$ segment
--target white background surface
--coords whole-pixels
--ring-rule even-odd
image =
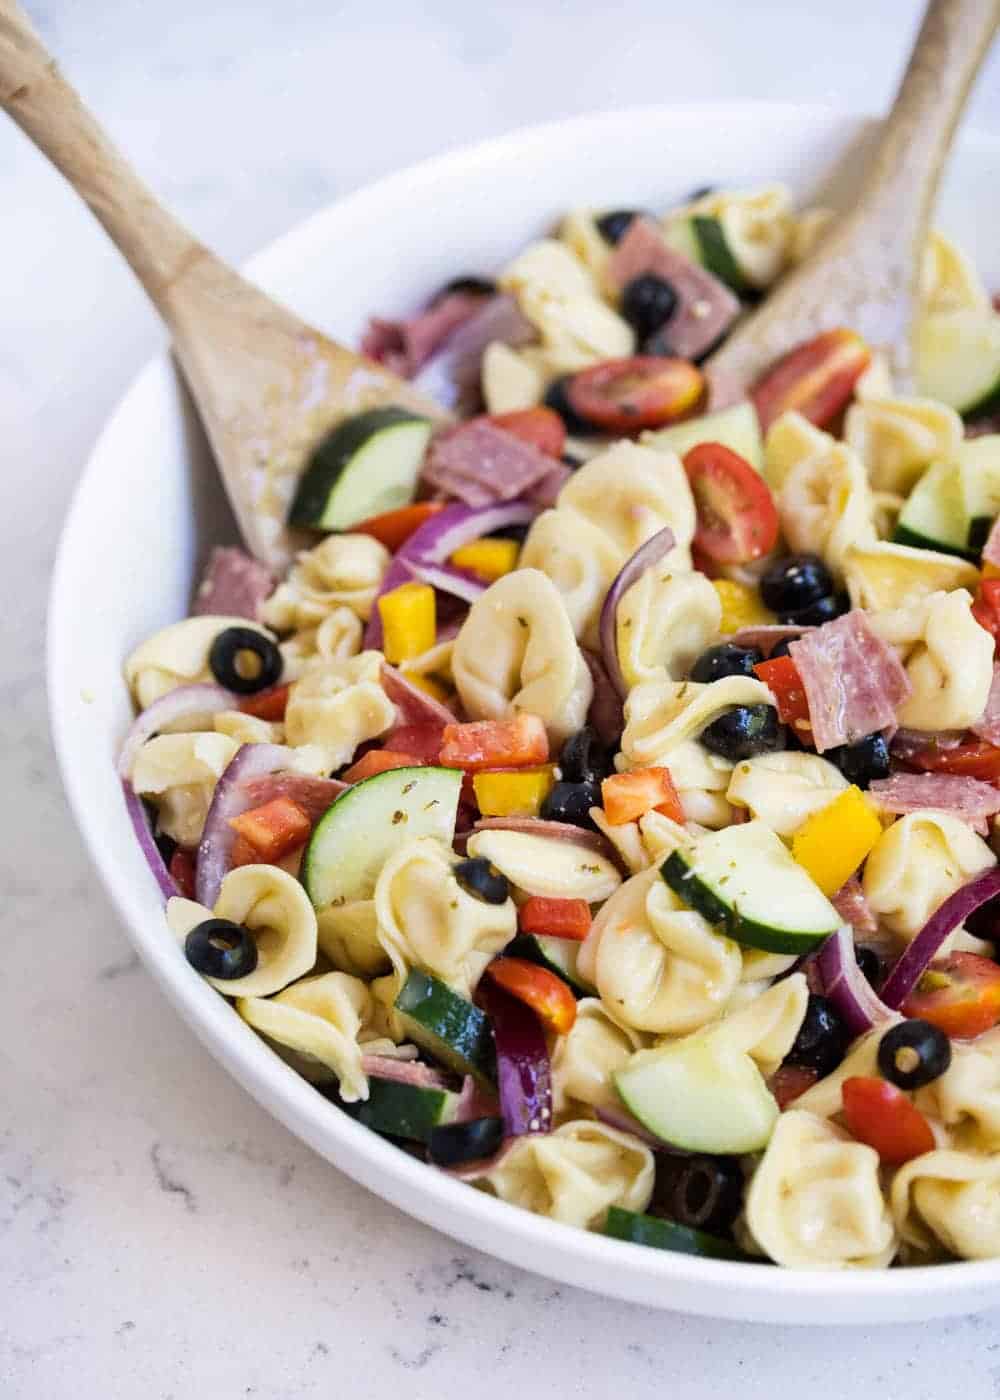
[[[138,365],[159,344],[157,327],[132,281],[87,215],[12,126],[0,125],[0,501],[3,507],[0,822],[0,967],[0,1395],[5,1400],[164,1400],[344,1396],[492,1400],[492,1396],[769,1397],[774,1394],[920,1400],[949,1393],[976,1400],[1000,1397],[1000,1315],[883,1331],[756,1328],[664,1315],[556,1287],[467,1251],[396,1213],[321,1162],[252,1104],[195,1043],[144,976],[87,864],[65,810],[46,735],[42,678],[43,608],[58,525],[76,474],[102,420]],[[887,102],[919,9],[911,0],[844,1],[828,9],[795,0],[694,6],[670,0],[503,5],[305,0],[41,0],[28,8],[88,99],[166,201],[226,255],[236,260],[335,196],[396,165],[527,121],[636,102],[721,96],[819,100],[874,109]],[[995,59],[979,84],[971,120],[1000,124],[1000,61]]]

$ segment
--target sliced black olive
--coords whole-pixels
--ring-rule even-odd
[[[454,866],[454,875],[459,884],[467,893],[483,902],[498,905],[505,903],[509,895],[509,884],[506,877],[500,872],[486,859],[477,857],[463,860]]]
[[[495,295],[497,291],[496,283],[492,280],[478,275],[461,275],[444,284],[431,300],[430,306],[434,306],[449,295],[456,294],[478,295],[485,298]]]
[[[866,789],[872,781],[885,778],[889,775],[890,767],[888,745],[883,734],[875,732],[851,745],[842,745],[827,751],[823,756],[836,765],[848,781],[862,789]]]
[[[171,860],[178,847],[178,843],[172,838],[165,833],[160,832],[155,835],[155,843],[158,850],[164,863],[169,866]]]
[[[586,436],[594,433],[594,426],[578,415],[570,403],[567,392],[567,382],[571,376],[562,376],[549,384],[543,399],[544,405],[554,410],[562,419],[567,433]]]
[[[965,919],[965,926],[968,932],[978,938],[1000,944],[1000,897],[994,897]]]
[[[798,626],[818,626],[830,621],[850,610],[851,605],[847,592],[841,591],[824,597],[805,607],[796,611],[787,611],[779,613],[779,621]]]
[[[601,807],[601,792],[599,784],[594,781],[568,782],[561,781],[555,784],[541,805],[539,814],[542,819],[586,827],[594,827],[589,812],[591,807]]]
[[[678,305],[678,293],[670,282],[653,274],[643,274],[628,282],[623,289],[621,303],[621,314],[633,328],[640,342],[660,331],[673,315]]]
[[[500,1147],[504,1133],[503,1119],[488,1117],[436,1127],[431,1130],[428,1140],[427,1153],[429,1160],[436,1165],[445,1167],[489,1157]]]
[[[951,1043],[948,1036],[936,1026],[920,1019],[908,1019],[888,1030],[880,1042],[878,1052],[878,1066],[883,1077],[900,1088],[908,1091],[919,1089],[946,1073],[951,1063],[952,1055]]]
[[[209,653],[209,668],[220,686],[240,694],[251,694],[275,685],[282,675],[283,659],[277,645],[268,637],[250,628],[232,627],[224,630],[215,638]]]
[[[185,942],[185,955],[191,966],[203,975],[222,980],[231,980],[245,976],[254,971],[258,960],[257,947],[248,930],[235,922],[214,917],[198,925],[188,933]]]
[[[730,1232],[742,1207],[744,1178],[737,1159],[726,1156],[697,1155],[684,1158],[663,1158],[658,1161],[653,1198],[649,1209],[651,1214],[665,1216],[686,1226],[724,1236]]]
[[[843,1060],[851,1041],[850,1032],[828,998],[810,993],[805,1016],[796,1038],[784,1063],[816,1070],[822,1078],[832,1072]]]
[[[722,678],[736,675],[754,677],[753,667],[764,660],[763,652],[756,647],[743,647],[730,643],[721,643],[708,649],[697,658],[691,667],[690,678],[698,683],[709,683]]]
[[[762,753],[781,749],[785,746],[786,734],[785,726],[780,723],[775,709],[768,704],[735,707],[720,716],[701,733],[700,740],[704,747],[724,758],[739,761]]]
[[[563,780],[570,783],[596,783],[611,773],[613,766],[611,755],[599,739],[594,729],[589,726],[585,726],[565,740],[559,755],[559,765]]]
[[[781,558],[772,563],[761,578],[760,591],[765,605],[779,615],[799,611],[834,593],[835,586],[831,573],[821,558],[813,554],[796,554]]]
[[[608,211],[597,218],[595,222],[597,229],[606,242],[612,245],[618,244],[635,218],[641,217],[641,211],[624,209]]]
[[[489,538],[510,539],[515,541],[520,544],[523,544],[526,538],[530,527],[526,524],[504,526],[490,533]]]
[[[855,951],[857,964],[863,975],[870,984],[877,989],[882,979],[882,963],[876,951],[870,947],[858,944]]]

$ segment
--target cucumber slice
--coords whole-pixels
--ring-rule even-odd
[[[918,393],[949,405],[966,416],[984,410],[1000,392],[1000,316],[988,311],[969,309],[934,313],[920,318],[916,335],[916,373]]]
[[[990,524],[1000,511],[1000,435],[990,434],[963,441],[956,450],[955,459],[961,470],[969,517],[968,543],[971,550],[975,547],[974,537],[977,520],[989,518]]]
[[[525,959],[554,973],[565,981],[578,997],[594,995],[594,988],[580,977],[577,966],[580,944],[571,940],[540,935],[519,935],[504,950],[506,955]]]
[[[702,266],[726,285],[739,297],[753,295],[755,290],[745,277],[731,249],[720,221],[713,216],[693,215],[671,221],[665,232],[665,240],[674,249]]]
[[[393,405],[361,413],[340,423],[313,451],[298,488],[289,517],[290,524],[328,530],[344,530],[369,517],[400,507],[412,500],[432,426],[431,422]]]
[[[965,475],[959,462],[936,463],[929,467],[910,493],[899,516],[892,538],[894,542],[974,559],[978,556],[969,548],[970,508]]]
[[[691,448],[702,442],[718,442],[738,453],[759,472],[763,472],[764,458],[763,442],[756,410],[751,402],[747,400],[721,410],[684,421],[667,428],[642,435],[642,443],[658,450],[671,450],[682,456]]]
[[[438,979],[418,970],[412,970],[394,1003],[409,1038],[443,1064],[461,1074],[471,1073],[484,1082],[493,1083],[496,1076],[495,1051],[491,1027],[485,1014]]]
[[[677,895],[711,923],[721,925],[730,937],[745,945],[779,953],[806,954],[834,932],[841,922],[838,913],[772,830],[757,820],[706,835],[688,849],[673,851],[661,868],[661,874]]]
[[[453,838],[462,778],[461,770],[427,766],[389,770],[352,786],[336,800],[315,828],[303,858],[301,880],[315,908],[322,909],[333,903],[371,898],[381,867],[404,841],[432,835],[450,845]]]
[[[652,1133],[677,1148],[696,1153],[740,1154],[761,1151],[767,1144],[779,1115],[778,1106],[753,1059],[703,1031],[653,1049],[635,1052],[625,1067],[613,1075],[617,1091],[628,1109]]]
[[[637,1213],[613,1206],[609,1208],[604,1233],[612,1238],[659,1249],[711,1258],[752,1262],[748,1257],[732,1242],[665,1219]]]
[[[423,1087],[372,1077],[369,1081],[369,1100],[343,1106],[347,1112],[359,1122],[379,1133],[426,1143],[434,1128],[454,1122],[459,1104],[459,1095],[448,1090]]]

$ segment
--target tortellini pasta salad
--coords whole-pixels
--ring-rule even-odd
[[[867,1269],[1000,1257],[1000,668],[1000,418],[1000,317],[963,251],[936,231],[923,258],[914,393],[897,390],[885,361],[847,327],[826,330],[734,397],[721,395],[704,360],[733,324],[825,235],[830,210],[797,210],[787,189],[703,190],[662,212],[577,209],[492,275],[462,275],[407,320],[373,322],[364,347],[412,376],[455,379],[444,425],[391,405],[344,419],[307,463],[289,517],[312,541],[278,580],[232,547],[215,549],[191,614],[141,641],[124,664],[136,715],[118,763],[127,809],[166,904],[166,939],[232,1012],[338,1112],[495,1199],[629,1244],[797,1269]]]

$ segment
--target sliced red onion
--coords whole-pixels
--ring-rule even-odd
[[[142,852],[162,894],[166,900],[181,893],[169,871],[156,844],[150,825],[145,806],[128,781],[123,778],[122,787],[126,808]]]
[[[948,936],[979,908],[1000,894],[1000,867],[995,866],[973,878],[942,903],[908,946],[893,968],[882,989],[882,1002],[895,1010],[903,1005]]]
[[[383,663],[381,674],[382,688],[387,697],[397,708],[398,716],[397,725],[423,725],[440,727],[457,723],[456,716],[445,706],[405,678],[398,670],[387,663]],[[386,737],[386,744],[391,747],[388,742],[391,735]]]
[[[158,699],[137,717],[127,732],[118,761],[118,773],[124,779],[129,777],[138,751],[155,734],[176,728],[184,720],[190,728],[195,730],[212,727],[205,722],[213,715],[224,710],[238,708],[240,698],[232,692],[213,684],[206,683],[177,687]]]
[[[675,1146],[658,1137],[649,1130],[623,1106],[595,1107],[595,1114],[598,1120],[615,1129],[633,1135],[655,1150],[683,1156],[683,1149]]]
[[[515,1137],[531,1133],[548,1133],[552,1127],[552,1083],[551,1066],[543,1027],[536,1014],[524,1003],[499,986],[487,974],[477,987],[477,996],[491,1023],[496,1049],[498,1089],[501,1113],[508,1136]]]
[[[479,408],[481,399],[480,376],[482,357],[488,345],[497,340],[514,347],[527,344],[537,339],[536,329],[522,314],[514,298],[504,293],[488,299],[479,311],[456,328],[413,379],[414,386],[443,406],[463,414],[473,413]]]
[[[739,629],[729,637],[729,641],[738,646],[759,648],[767,657],[781,641],[795,639],[816,629],[809,625],[779,624],[750,625]]]
[[[422,582],[430,585],[438,591],[451,594],[469,603],[473,603],[485,592],[488,585],[485,581],[466,570],[451,565],[426,562],[422,560],[415,560],[408,563],[412,576]]]
[[[675,547],[674,532],[668,527],[656,533],[631,556],[613,582],[605,598],[600,617],[599,628],[602,656],[609,680],[619,695],[624,699],[629,691],[620,667],[617,644],[617,610],[621,599],[646,570],[654,566]]]
[[[421,1088],[440,1089],[449,1089],[449,1081],[443,1073],[417,1060],[409,1059],[399,1059],[390,1056],[368,1055],[362,1054],[362,1071],[370,1077],[388,1080]]]
[[[624,728],[624,717],[622,699],[612,683],[601,656],[581,647],[581,652],[590,672],[593,684],[593,695],[586,718],[604,744],[617,748]]]
[[[856,1038],[876,1026],[895,1018],[895,1012],[881,1000],[863,974],[857,962],[853,933],[849,924],[845,923],[823,943],[810,963],[810,970],[817,973],[821,991],[831,1002],[843,1020],[852,1037]]]
[[[474,823],[474,831],[493,830],[517,832],[572,843],[619,864],[620,858],[613,845],[603,834],[566,823],[545,820],[540,818],[511,816],[481,818]]]

